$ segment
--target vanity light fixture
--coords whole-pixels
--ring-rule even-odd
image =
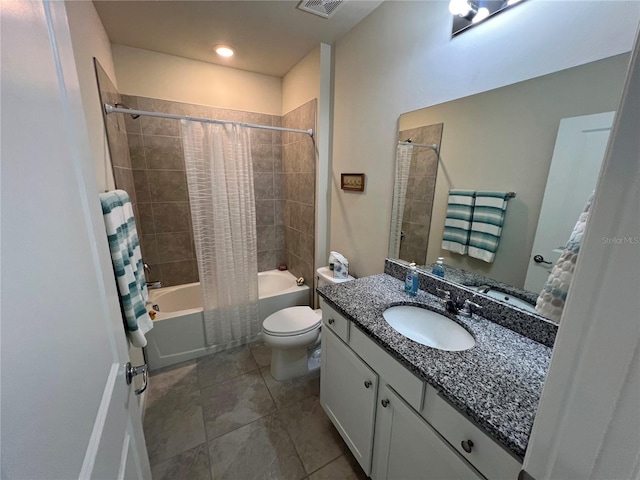
[[[226,45],[217,45],[214,47],[214,51],[220,56],[225,57],[229,57],[233,56],[235,52],[234,51],[230,46]]]
[[[524,2],[526,0],[449,0],[449,12],[453,15],[452,36],[456,35],[467,29],[480,23],[492,16],[514,6]]]

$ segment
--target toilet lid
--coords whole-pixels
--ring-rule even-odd
[[[282,309],[272,314],[265,319],[263,323],[263,328],[265,332],[272,335],[287,336],[305,333],[318,327],[321,321],[321,316],[316,313],[308,306],[298,306]]]

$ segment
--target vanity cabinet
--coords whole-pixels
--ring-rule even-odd
[[[435,430],[424,420],[388,385],[381,385],[377,413],[374,454],[374,464],[372,477],[377,480],[388,479],[418,480],[433,479],[478,480],[483,478],[443,440]]]
[[[517,479],[521,467],[520,462],[444,399],[435,389],[418,378],[356,326],[321,300],[324,328],[322,334],[321,404],[365,472],[374,480],[443,479]]]
[[[370,368],[330,329],[324,329],[322,336],[321,391],[320,401],[323,408],[368,476],[370,472],[378,381],[378,375]]]

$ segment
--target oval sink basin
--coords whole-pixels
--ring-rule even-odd
[[[399,333],[421,344],[434,348],[447,351],[460,351],[469,349],[475,345],[475,340],[471,334],[460,325],[443,315],[426,309],[413,306],[395,306],[387,309],[383,312],[383,316],[387,323]]]

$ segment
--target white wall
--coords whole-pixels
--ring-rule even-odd
[[[96,57],[111,80],[117,85],[110,41],[92,2],[88,1],[65,1],[75,60],[80,84],[81,94],[96,173],[98,188],[102,191],[114,188],[113,176],[101,109],[93,58]]]
[[[340,251],[350,258],[351,270],[359,276],[381,272],[387,251],[393,180],[393,166],[398,117],[401,113],[502,86],[621,53],[630,51],[640,15],[640,2],[586,2],[530,0],[455,38],[450,40],[451,19],[446,1],[385,2],[335,45],[335,88],[333,154],[333,188],[331,202],[331,248]],[[340,172],[365,172],[366,188],[364,193],[343,192],[339,188]]]
[[[309,53],[288,72],[282,79],[282,115],[286,114],[320,95],[320,45]]]
[[[280,78],[231,68],[121,45],[112,45],[119,92],[125,94],[155,98],[159,99],[276,115],[281,115],[282,101],[282,82]]]

